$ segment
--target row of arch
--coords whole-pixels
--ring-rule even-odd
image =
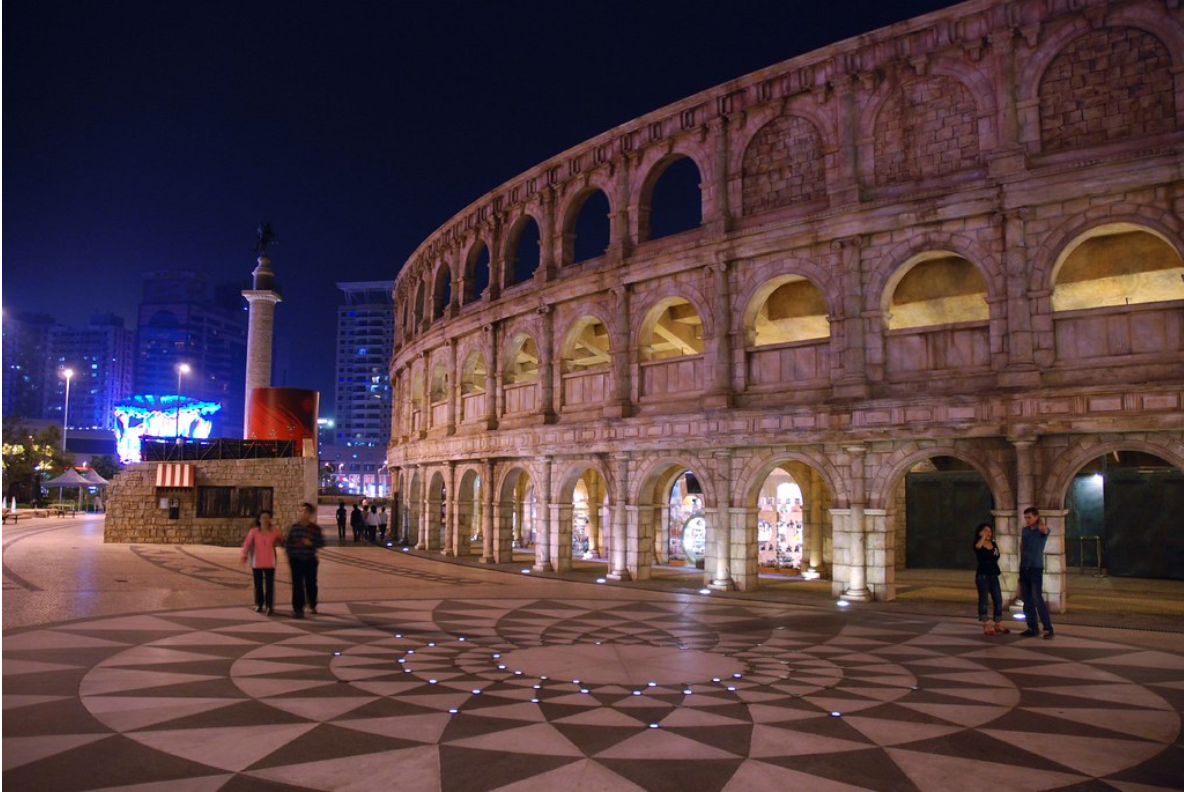
[[[550,227],[544,206],[527,204],[502,236],[483,231],[466,249],[459,262],[438,262],[432,271],[401,279],[397,304],[408,336],[448,309],[454,284],[459,284],[458,307],[480,299],[495,274],[502,289],[530,280],[552,250],[561,266],[599,257],[616,240],[632,239],[635,244],[692,229],[717,212],[722,197],[714,193],[717,167],[734,175],[736,214],[743,216],[823,199],[827,193],[827,173],[835,167],[825,152],[838,149],[838,127],[832,113],[807,94],[780,109],[757,110],[727,163],[715,163],[707,142],[675,140],[666,152],[645,153],[637,169],[643,174],[629,198],[620,197],[611,178],[600,171],[589,173],[583,186],[571,191],[557,211],[554,238],[543,230]],[[1057,53],[1040,52],[1032,57],[1022,79],[1033,81],[1040,114],[1028,123],[1048,151],[1172,131],[1181,126],[1173,64],[1184,59],[1184,40],[1139,14],[1115,14],[1115,26],[1092,30],[1076,22],[1057,29]],[[981,168],[983,154],[997,143],[995,92],[980,70],[960,60],[941,58],[913,75],[892,74],[885,87],[861,108],[861,127],[871,130],[874,147],[859,158],[873,169],[867,178],[882,187]],[[1080,72],[1103,60],[1113,67],[1100,82]],[[1131,117],[1121,125],[1107,122],[1114,111]]]

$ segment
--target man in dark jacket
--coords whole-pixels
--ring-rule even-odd
[[[360,541],[361,536],[365,529],[365,520],[364,516],[360,510],[356,502],[350,514],[350,523],[353,534],[354,543]]]
[[[312,504],[304,503],[298,509],[298,522],[287,531],[286,544],[287,555],[289,560],[293,592],[293,616],[298,619],[304,618],[304,611],[306,603],[313,614],[317,613],[317,549],[324,546],[324,540],[320,527],[313,522],[316,510]]]
[[[335,513],[339,537],[339,544],[344,544],[346,536],[347,511],[345,507],[344,501],[339,501],[339,505]]]

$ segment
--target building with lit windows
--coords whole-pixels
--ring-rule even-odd
[[[115,425],[114,408],[119,401],[131,395],[134,383],[133,372],[135,352],[135,333],[124,327],[124,319],[110,314],[93,317],[87,327],[77,328],[55,325],[49,331],[47,378],[45,388],[47,402],[43,417],[62,421],[65,404],[65,379],[62,373],[65,369],[73,370],[68,420],[70,429],[113,429]]]
[[[56,324],[54,319],[47,315],[24,312],[13,316],[6,311],[3,322],[3,414],[6,419],[17,417],[35,419],[42,418],[47,402],[46,383],[49,355],[50,331]]]

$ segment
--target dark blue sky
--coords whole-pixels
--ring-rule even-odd
[[[846,0],[842,2],[605,2],[583,5],[548,2],[411,3],[407,2],[56,2],[16,0],[4,4],[4,104],[3,301],[6,311],[44,310],[66,323],[83,324],[94,313],[114,311],[134,325],[142,271],[169,268],[204,269],[213,281],[243,279],[253,267],[252,238],[259,220],[272,220],[280,240],[272,255],[286,295],[277,319],[278,352],[288,368],[285,384],[322,389],[324,411],[331,410],[336,280],[390,279],[421,239],[483,192],[573,144],[686,95],[843,38],[951,4],[934,0]]]

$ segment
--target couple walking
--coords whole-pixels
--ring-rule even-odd
[[[1019,595],[1022,600],[1028,629],[1020,636],[1033,637],[1040,635],[1039,626],[1044,625],[1044,639],[1053,639],[1054,631],[1042,590],[1044,549],[1049,535],[1049,528],[1036,508],[1030,507],[1023,512],[1025,525],[1021,533],[1019,583]],[[1000,552],[993,538],[993,530],[989,524],[983,523],[977,527],[974,547],[977,559],[976,582],[978,593],[978,614],[985,635],[1007,634],[1011,631],[1002,623],[1002,597],[999,579],[1001,574],[998,563]],[[993,620],[988,619],[988,596],[993,603]]]
[[[298,508],[298,520],[289,530],[286,535],[273,525],[271,512],[266,510],[260,513],[247,535],[242,546],[242,561],[245,565],[249,559],[253,574],[256,612],[262,612],[266,606],[267,615],[274,614],[274,580],[277,561],[277,548],[282,544],[286,550],[292,580],[293,616],[298,619],[303,618],[306,604],[315,615],[318,595],[316,550],[325,545],[321,530],[313,520],[316,510],[312,504],[304,503]]]

